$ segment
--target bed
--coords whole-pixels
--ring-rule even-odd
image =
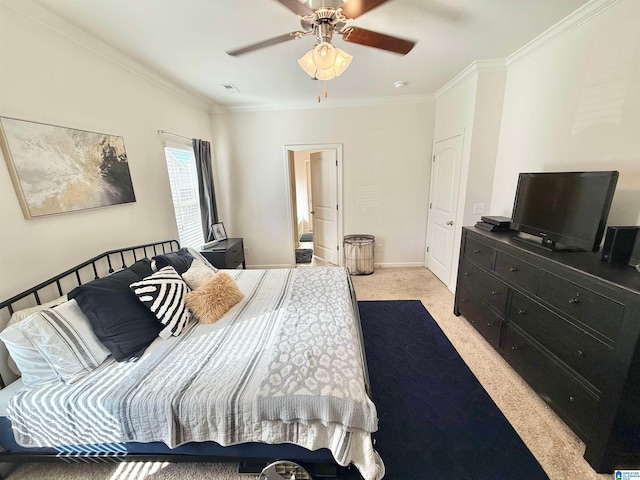
[[[27,374],[17,378],[5,349],[0,362],[0,462],[63,461],[239,461],[242,471],[257,473],[269,462],[280,459],[294,460],[319,475],[337,474],[341,467],[355,466],[364,479],[378,480],[384,476],[384,466],[373,446],[378,417],[370,393],[356,299],[348,272],[340,267],[258,270],[221,270],[239,292],[240,299],[215,323],[203,323],[185,313],[173,314],[173,324],[161,316],[170,308],[144,293],[149,278],[168,272],[186,280],[188,272],[163,268],[130,287],[158,319],[152,343],[131,356],[137,346],[114,343],[86,311],[82,293],[129,274],[141,265],[162,266],[161,261],[185,251],[173,240],[108,251],[1,303],[0,308],[3,341],[10,328],[5,328],[17,311],[24,316],[20,327],[57,374],[57,379],[34,385]],[[38,321],[77,302],[89,317],[99,344],[82,357],[75,348],[73,362],[80,362],[82,368],[70,371],[64,352],[53,347],[45,329]],[[121,303],[113,300],[100,311],[103,319],[118,316],[109,309]],[[59,305],[28,316],[32,306]],[[204,288],[189,289],[192,296]],[[118,350],[127,346],[129,353]]]

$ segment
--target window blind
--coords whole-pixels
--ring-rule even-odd
[[[204,238],[201,224],[200,207],[198,197],[198,186],[196,166],[193,151],[186,148],[182,149],[174,147],[165,147],[165,153],[175,214],[178,230],[180,244],[184,247],[188,246],[198,248],[204,243]]]

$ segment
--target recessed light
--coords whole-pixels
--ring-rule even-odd
[[[410,83],[406,81],[395,81],[394,84],[395,88],[400,88],[404,87]]]

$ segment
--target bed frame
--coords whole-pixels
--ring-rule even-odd
[[[224,447],[214,442],[203,442],[186,444],[171,450],[163,443],[127,443],[113,446],[107,451],[91,451],[91,449],[67,451],[50,448],[26,448],[16,445],[8,417],[0,417],[0,462],[11,462],[15,463],[60,461],[70,463],[88,463],[134,461],[207,462],[236,462],[240,464],[239,472],[259,474],[268,463],[282,459],[295,461],[307,469],[316,478],[335,477],[343,467],[337,465],[330,451],[326,449],[311,451],[293,444],[274,445],[259,443],[247,443]],[[120,268],[125,268],[140,259],[179,250],[180,246],[177,240],[167,240],[113,250],[103,253],[0,303],[0,330],[4,328],[11,315],[15,311],[44,303],[68,293],[75,287],[109,274]],[[364,350],[360,319],[355,292],[349,275],[348,282],[362,350],[366,392],[371,395],[368,371]],[[8,354],[4,345],[0,341],[0,390],[18,378],[8,367]]]

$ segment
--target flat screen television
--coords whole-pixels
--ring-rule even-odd
[[[521,173],[519,177],[512,217],[511,229],[539,237],[541,240],[522,237],[514,238],[552,250],[576,250],[597,251],[600,247],[619,173],[615,171],[597,171],[593,172],[565,172]]]

